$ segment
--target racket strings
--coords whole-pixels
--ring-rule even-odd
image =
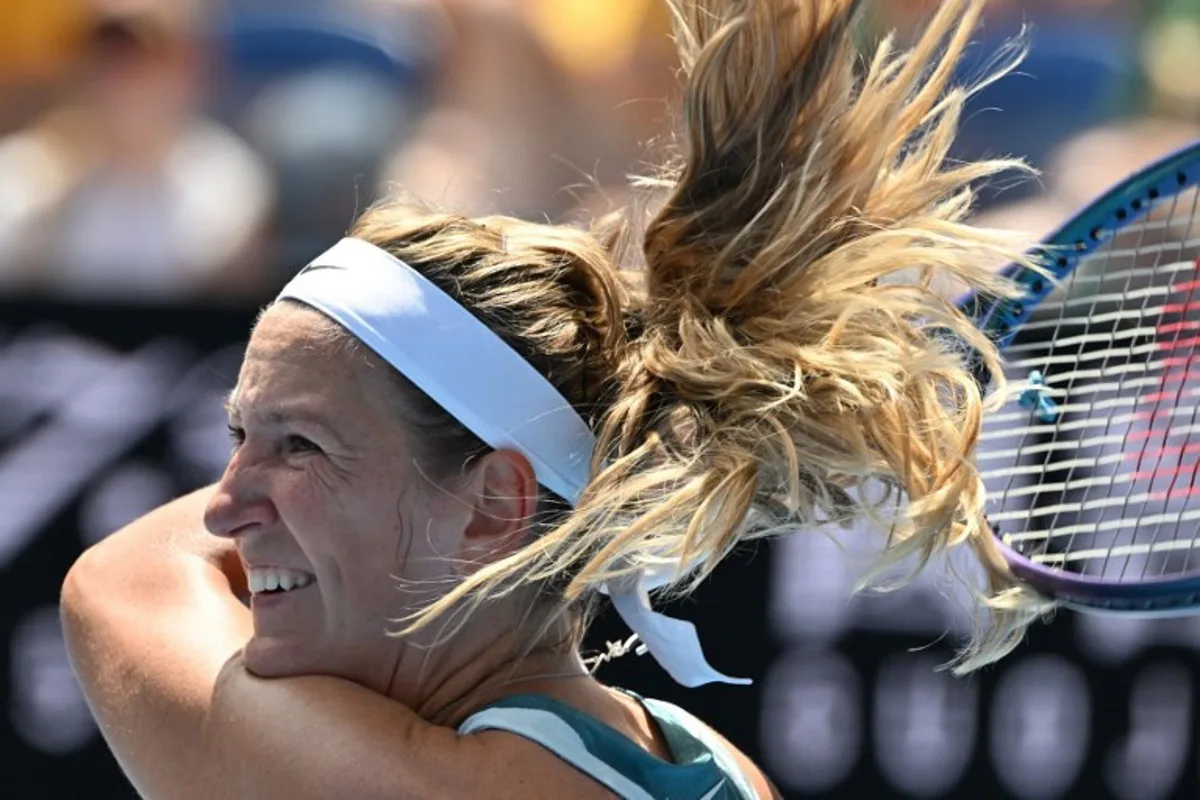
[[[1200,460],[1192,457],[1196,448],[1191,442],[1192,430],[1195,426],[1197,406],[1183,403],[1179,392],[1167,391],[1167,386],[1177,384],[1172,378],[1187,373],[1196,354],[1198,341],[1193,328],[1200,305],[1195,296],[1200,281],[1194,271],[1190,279],[1177,274],[1172,282],[1174,290],[1158,320],[1158,341],[1164,362],[1163,379],[1152,398],[1153,408],[1147,426],[1152,434],[1146,437],[1145,453],[1153,462],[1153,468],[1147,470],[1143,460],[1139,460],[1140,471],[1134,476],[1147,478],[1151,484],[1164,477],[1170,481],[1162,495],[1167,500],[1190,496],[1195,490]],[[1196,544],[1195,525],[1191,526],[1193,536],[1181,536],[1186,511],[1170,522],[1149,522],[1150,538],[1147,555],[1182,554],[1183,564],[1179,571],[1187,571]],[[1183,219],[1188,227],[1183,240],[1190,241],[1200,195],[1194,191],[1183,196],[1191,201],[1186,216],[1176,217],[1180,196],[1174,197],[1171,219]],[[1177,415],[1163,416],[1163,408],[1190,409],[1190,416],[1181,426],[1173,424]],[[1157,558],[1160,576],[1176,558]],[[1123,579],[1134,561],[1126,555],[1122,572]],[[1150,563],[1144,565],[1141,575],[1148,574]],[[1105,557],[1105,567],[1112,558],[1112,552]],[[1172,546],[1186,542],[1188,547]],[[1178,444],[1169,445],[1173,437]],[[1193,263],[1200,263],[1194,256]]]
[[[1054,377],[1050,368],[1057,355],[1077,365],[1089,339],[1090,320],[1097,315],[1101,293],[1088,290],[1089,277],[1101,282],[1111,274],[1122,290],[1117,296],[1127,295],[1138,270],[1137,255],[1146,244],[1147,227],[1126,232],[1125,240],[1136,236],[1134,247],[1129,247],[1125,241],[1115,242],[1071,272],[1066,285],[1060,289],[1057,302],[1052,298],[1040,308],[1040,315],[1046,322],[1050,337],[1032,342],[1042,351],[1024,360],[1026,364],[1008,368],[1009,379],[1021,380],[1015,370],[1037,364],[1041,376],[1051,375],[1060,392],[1069,395],[1081,376],[1078,370]],[[1031,449],[1040,444],[1054,444],[1061,434],[1062,420],[1070,418],[1059,408],[1052,423],[1039,426],[1025,426],[1016,449],[1017,462],[1025,469],[1011,470],[1001,498],[1009,494],[1018,475],[1025,475],[1032,479],[1065,473],[1060,483],[1066,486],[1078,485],[1075,475],[1076,468],[1089,468],[1089,459],[1076,458],[1064,460],[1052,458],[1053,448]],[[1067,539],[1053,537],[1049,532],[1056,529],[1058,520],[1064,511],[1058,503],[1046,534],[1022,540],[1037,548],[1029,553],[1040,559],[1051,559],[1074,550],[1075,528],[1066,528]],[[1035,491],[1025,494],[1031,501],[1027,509],[1033,511],[1045,506],[1052,496]],[[1084,300],[1089,306],[1085,314],[1070,316],[1075,300]],[[1108,438],[1109,420],[1102,417],[1103,438]],[[1083,487],[1084,499],[1077,504],[1082,508],[1091,482]],[[1006,469],[994,469],[995,477],[1005,476]],[[1126,317],[1118,311],[1113,321]],[[1126,259],[1130,259],[1129,265],[1122,269]],[[1037,431],[1032,427],[1041,427],[1047,430]]]
[[[977,459],[989,496],[989,520],[1009,546],[1045,565],[1121,581],[1184,571],[1200,562],[1200,511],[1186,499],[1200,493],[1200,270],[1200,228],[1197,191],[1189,190],[1162,204],[1148,219],[1120,230],[1100,249],[1086,257],[1025,325],[1005,352],[1007,377],[1015,386],[1013,397],[985,422]],[[1033,390],[1054,404],[1050,417],[1020,402]],[[1041,374],[1036,390],[1031,389],[1034,372]]]
[[[1119,308],[1114,313],[1119,324],[1131,317],[1121,314],[1126,304],[1136,304],[1136,319],[1140,321],[1145,318],[1152,293],[1137,293],[1133,277],[1144,252],[1156,261],[1151,267],[1151,286],[1159,277],[1153,270],[1161,264],[1163,252],[1152,243],[1157,229],[1150,226],[1143,226],[1129,233],[1136,237],[1136,244],[1131,248],[1111,245],[1103,251],[1103,264],[1090,263],[1083,265],[1086,269],[1074,271],[1073,291],[1067,292],[1069,297],[1089,294],[1080,278],[1092,274],[1103,275],[1110,271],[1128,273],[1122,283],[1122,291],[1113,296],[1095,292],[1087,306],[1085,321],[1099,315],[1100,309],[1115,304]],[[1082,533],[1085,540],[1095,537],[1075,526],[1065,525],[1069,532],[1063,548],[1048,549],[1047,555],[1065,557],[1084,549],[1102,550],[1096,547],[1086,548],[1087,542],[1076,541]],[[1111,363],[1130,363],[1105,347],[1106,354],[1098,371],[1102,374]],[[1068,461],[1068,482],[1077,469],[1095,470],[1095,466],[1082,464],[1078,458]],[[1077,368],[1066,383],[1068,395],[1077,382],[1084,379]],[[1110,415],[1105,418],[1102,438],[1108,438],[1113,427],[1114,418]],[[1085,505],[1095,485],[1089,485],[1083,489],[1078,505]],[[1061,524],[1065,513],[1056,512],[1051,519],[1051,531]],[[1080,346],[1075,349],[1077,364],[1088,350]],[[1112,554],[1112,547],[1103,553],[1104,565],[1103,569],[1107,567]],[[1123,270],[1119,267],[1128,259],[1132,259],[1132,268]],[[1079,563],[1087,566],[1091,559],[1078,559]],[[1123,244],[1124,237],[1116,236],[1116,244]],[[1120,390],[1124,372],[1117,381]],[[1070,308],[1069,301],[1063,307]]]

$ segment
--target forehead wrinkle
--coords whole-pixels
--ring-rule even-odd
[[[300,326],[289,323],[283,326],[266,316],[251,340],[239,380],[227,398],[226,411],[234,418],[250,415],[257,421],[272,425],[301,421],[314,423],[327,430],[345,446],[349,436],[362,445],[377,438],[378,426],[371,427],[370,432],[360,429],[367,419],[399,423],[389,402],[391,387],[367,359],[358,360],[339,348],[331,347],[323,337],[308,330],[315,325],[325,325],[324,318],[312,311],[297,312],[306,318]],[[341,430],[334,430],[333,421],[347,422]]]
[[[249,415],[261,423],[274,427],[281,427],[291,423],[302,423],[311,424],[321,428],[344,446],[348,443],[326,413],[300,404],[291,404],[286,401],[271,401],[261,407],[249,409]],[[238,392],[236,388],[227,395],[224,405],[226,412],[230,419],[241,419],[248,412],[240,405]]]

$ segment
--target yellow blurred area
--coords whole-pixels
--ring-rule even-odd
[[[88,6],[81,0],[4,0],[3,10],[0,14],[0,82],[15,82],[53,78],[62,72],[71,62],[88,18]]]
[[[1193,117],[1200,113],[1200,18],[1183,16],[1167,19],[1151,25],[1145,36],[1142,59],[1147,77],[1157,96],[1157,105],[1163,105],[1178,113]]]
[[[650,33],[665,34],[667,23],[662,0],[528,0],[525,9],[529,26],[554,58],[568,71],[581,77],[600,75],[625,63],[632,57],[643,37]]]

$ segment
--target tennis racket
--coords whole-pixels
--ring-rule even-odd
[[[1199,142],[1134,174],[1094,202],[1047,239],[1032,255],[1055,279],[1015,264],[1005,273],[1026,291],[1020,300],[1000,300],[975,293],[959,304],[999,346],[1013,392],[1002,407],[984,420],[977,460],[987,492],[987,516],[1016,576],[1041,593],[1077,610],[1160,616],[1200,612],[1200,222],[1198,218]]]

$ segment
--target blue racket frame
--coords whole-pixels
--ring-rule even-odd
[[[1024,289],[1024,297],[1017,300],[999,300],[972,292],[956,304],[1003,350],[1034,310],[1055,289],[1055,283],[1063,280],[1077,268],[1082,259],[1091,254],[1112,238],[1113,233],[1147,215],[1161,202],[1200,184],[1200,140],[1152,164],[1108,191],[1049,236],[1031,253],[1032,257],[1048,274],[1043,274],[1019,263],[1010,265],[1000,272]]]
[[[1025,290],[1021,299],[999,299],[978,293],[967,294],[957,304],[1003,351],[1041,302],[1089,256],[1112,238],[1114,233],[1148,215],[1156,206],[1200,184],[1200,140],[1150,165],[1106,192],[1045,239],[1031,254],[1031,259],[1045,270],[1045,274],[1021,264],[1011,264],[1001,272]],[[1097,613],[1159,617],[1194,614],[1200,606],[1200,573],[1130,582],[1118,582],[1042,566],[1004,544],[1005,554],[1013,574],[1036,590],[1075,610]]]

